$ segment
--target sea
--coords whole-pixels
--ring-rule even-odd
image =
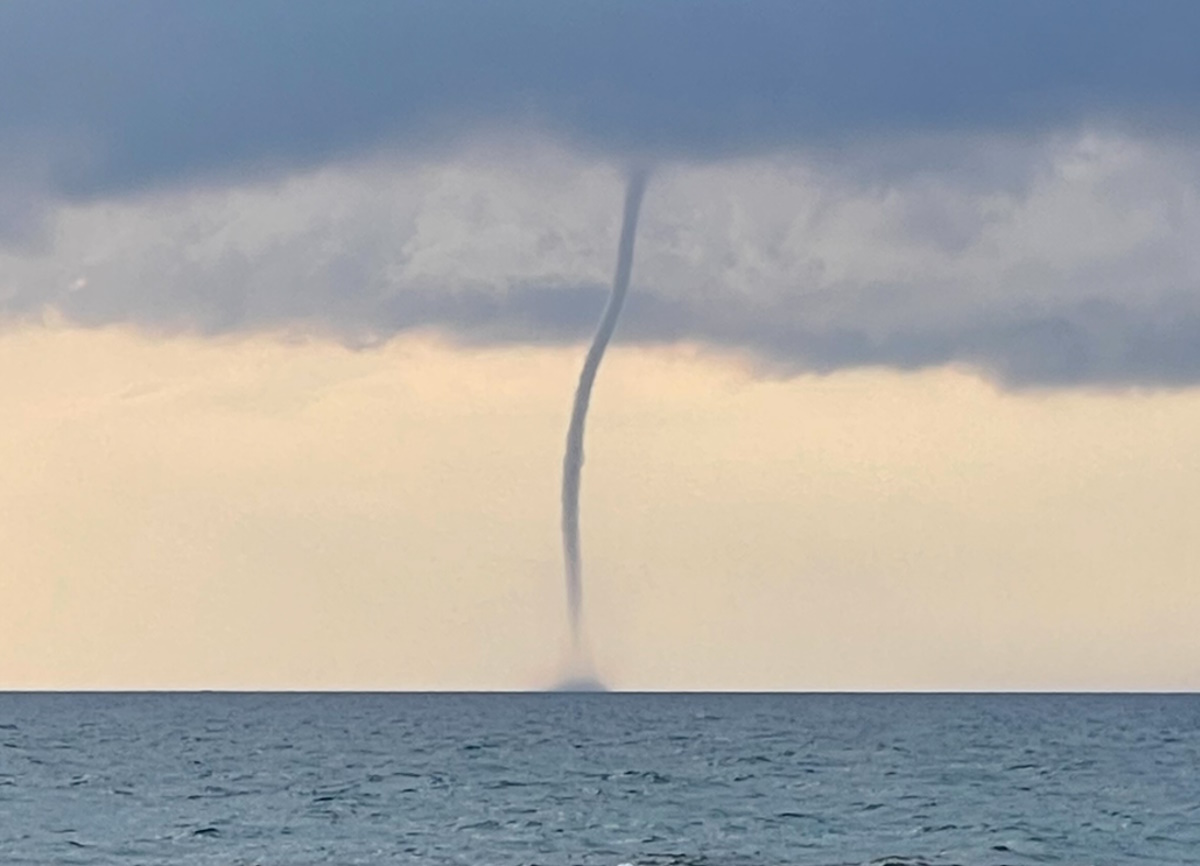
[[[577,864],[681,866],[1000,864],[1200,864],[1200,695],[969,694],[171,693],[0,693],[0,864],[12,864]]]

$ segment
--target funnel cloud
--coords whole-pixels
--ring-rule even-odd
[[[582,597],[582,576],[579,531],[579,500],[585,426],[591,393],[598,369],[614,331],[628,290],[631,273],[638,216],[647,180],[647,170],[639,168],[630,172],[627,182],[622,225],[612,291],[585,359],[575,394],[567,437],[563,466],[562,499],[562,532],[569,622],[574,646],[579,648],[581,637]]]

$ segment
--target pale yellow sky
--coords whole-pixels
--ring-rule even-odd
[[[149,338],[130,331],[23,327],[0,333],[0,362],[6,374],[0,435],[0,688],[537,688],[561,673],[566,637],[558,528],[558,484],[567,411],[583,348],[465,350],[414,335],[368,351],[270,336],[237,339]],[[598,670],[615,687],[663,689],[1200,689],[1200,591],[1194,515],[1200,511],[1199,392],[1003,392],[965,371],[856,372],[764,380],[730,357],[617,345],[601,371],[590,419],[583,491],[585,609]]]

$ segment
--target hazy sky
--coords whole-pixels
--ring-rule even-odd
[[[598,671],[617,688],[761,689],[1200,689],[1200,457],[1200,66],[1191,37],[1200,27],[1196,3],[563,2],[87,4],[0,3],[0,370],[0,688],[535,688],[561,676],[568,641],[558,531],[558,484],[571,390],[612,275],[627,166],[651,165],[628,306],[592,399],[582,502],[585,614]]]

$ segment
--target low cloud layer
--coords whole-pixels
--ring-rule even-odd
[[[1200,161],[1193,149],[1160,139],[1086,131],[1030,137],[968,136],[916,139],[879,153],[803,154],[660,166],[647,196],[629,305],[617,339],[647,343],[690,342],[744,354],[766,371],[780,374],[868,365],[910,368],[963,364],[1010,385],[1192,385],[1200,378]],[[380,158],[340,163],[263,182],[176,189],[56,206],[37,237],[0,251],[0,316],[11,323],[52,318],[83,326],[130,324],[154,332],[226,333],[272,331],[318,334],[363,346],[420,327],[466,342],[547,343],[586,338],[603,304],[619,231],[621,176],[611,164],[545,139],[494,140],[432,160]],[[898,174],[889,167],[905,150],[925,155]]]

